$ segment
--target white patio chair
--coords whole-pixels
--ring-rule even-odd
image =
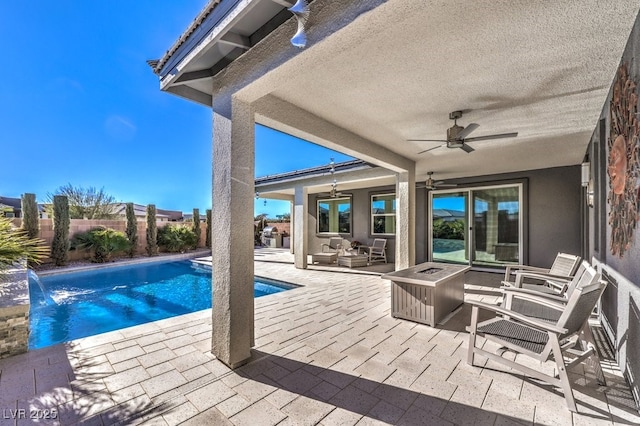
[[[559,313],[555,322],[532,317],[509,309],[472,301],[472,312],[467,362],[472,365],[476,354],[480,355],[561,388],[564,394],[567,405],[570,410],[576,412],[577,410],[567,370],[586,359],[590,360],[589,365],[595,368],[599,384],[604,384],[604,378],[595,346],[588,324],[589,317],[606,286],[606,282],[599,279],[600,275],[596,273],[590,280],[590,285],[578,286],[573,290],[566,303],[554,303],[545,295],[530,295],[531,302],[546,306],[549,310],[556,309]],[[531,367],[519,363],[519,355],[525,355],[541,362],[553,360],[556,364],[557,376],[551,376]],[[518,354],[514,361],[501,357],[501,351],[494,353],[477,346],[479,336],[497,343],[508,350]],[[479,323],[478,318],[480,309],[496,313],[496,317]],[[589,276],[593,275],[588,271]]]
[[[382,239],[376,238],[371,246],[367,246],[364,248],[368,251],[369,257],[369,263],[380,262],[387,263],[386,253],[386,249],[387,239]]]
[[[580,264],[581,257],[575,255],[559,252],[550,268],[543,268],[526,265],[509,265],[506,267],[504,280],[502,282],[502,286],[511,286],[521,288],[536,289],[542,292],[553,293],[557,293],[561,291],[565,283],[575,275],[576,271]],[[511,276],[515,274],[515,278]]]

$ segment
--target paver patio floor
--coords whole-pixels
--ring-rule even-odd
[[[211,311],[207,310],[99,335],[31,352],[0,361],[0,425],[27,424],[33,420],[14,420],[16,410],[42,415],[55,408],[58,419],[40,420],[40,424],[130,424],[257,425],[482,424],[495,425],[518,424],[640,424],[628,386],[603,348],[607,387],[599,386],[580,366],[571,373],[580,414],[568,412],[561,391],[498,365],[478,360],[479,367],[468,366],[466,356],[470,310],[467,304],[445,323],[434,328],[390,317],[390,283],[379,276],[328,270],[297,270],[287,262],[255,262],[255,274],[304,285],[296,289],[255,299],[256,346],[250,363],[232,372],[211,355]],[[498,274],[467,273],[466,298],[496,303]],[[596,326],[595,335],[603,336]]]

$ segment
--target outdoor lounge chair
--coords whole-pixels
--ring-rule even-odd
[[[385,239],[376,238],[371,246],[366,246],[362,248],[367,251],[369,255],[369,263],[380,262],[387,263],[386,252],[386,248],[387,240]]]
[[[537,289],[540,291],[550,293],[556,293],[560,292],[565,282],[573,277],[580,263],[582,257],[565,253],[558,253],[552,265],[549,269],[525,265],[509,265],[506,267],[504,280],[502,281],[503,286],[511,286],[520,288]],[[512,278],[512,274],[515,274],[515,279]]]
[[[529,295],[529,301],[546,307],[546,309],[558,311],[557,320],[552,321],[536,318],[502,307],[472,301],[472,311],[467,363],[473,365],[475,354],[480,355],[561,388],[564,394],[567,405],[570,410],[576,412],[577,410],[567,370],[586,359],[590,360],[589,366],[594,367],[599,384],[604,384],[604,378],[595,346],[588,324],[589,316],[596,305],[606,286],[606,282],[600,280],[600,275],[596,273],[589,280],[590,284],[583,286],[577,286],[565,302],[554,303],[547,295]],[[519,355],[525,355],[541,362],[555,360],[558,375],[552,376],[518,362],[503,358],[499,353],[493,353],[481,348],[482,344],[477,345],[479,336],[496,343],[518,355],[515,360],[520,360]],[[478,318],[480,309],[496,313],[496,317],[479,323]],[[585,272],[591,277],[593,267]]]
[[[322,252],[312,254],[312,263],[325,263],[330,264],[336,262],[339,250],[341,249],[343,241],[341,237],[331,237],[328,243],[322,243],[321,246]]]
[[[502,287],[504,295],[504,302],[503,306],[507,309],[515,311],[521,314],[548,321],[555,322],[559,319],[561,312],[553,308],[549,308],[544,304],[534,303],[542,299],[556,306],[565,306],[569,298],[576,289],[585,287],[593,284],[602,277],[587,261],[583,261],[577,271],[573,279],[566,283],[561,292],[557,294],[538,291],[542,288],[528,289],[524,288]]]

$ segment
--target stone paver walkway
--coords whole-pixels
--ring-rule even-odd
[[[0,426],[28,424],[34,420],[14,419],[23,415],[51,416],[55,409],[56,419],[39,419],[39,424],[81,424],[304,425],[371,425],[376,424],[423,425],[477,424],[497,425],[518,424],[640,424],[630,390],[612,361],[604,361],[608,387],[599,386],[581,367],[571,373],[580,414],[568,412],[560,391],[489,362],[483,368],[466,365],[467,332],[470,310],[466,305],[444,324],[434,328],[390,317],[389,283],[378,276],[327,270],[297,270],[287,262],[256,262],[256,274],[297,283],[304,287],[256,299],[256,344],[251,363],[232,372],[211,355],[211,314],[209,310],[133,327],[31,352],[0,361]],[[495,274],[468,273],[467,299],[497,301]]]

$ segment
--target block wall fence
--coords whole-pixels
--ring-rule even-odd
[[[92,228],[102,226],[113,229],[117,231],[125,232],[126,228],[126,220],[102,220],[70,219],[69,239],[72,238],[74,234],[88,231]],[[39,223],[40,227],[39,238],[45,241],[46,245],[50,247],[53,239],[53,219],[40,219]],[[138,254],[144,254],[146,246],[146,220],[137,220],[137,231],[138,239],[137,250]],[[69,251],[69,258],[71,261],[84,259],[90,256],[84,251]],[[205,247],[206,237],[206,223],[201,223],[199,248]],[[158,229],[168,225],[176,225],[187,224],[190,222],[178,222],[156,221]],[[20,217],[13,220],[14,225],[20,227],[22,223]],[[45,258],[45,263],[52,260]]]

